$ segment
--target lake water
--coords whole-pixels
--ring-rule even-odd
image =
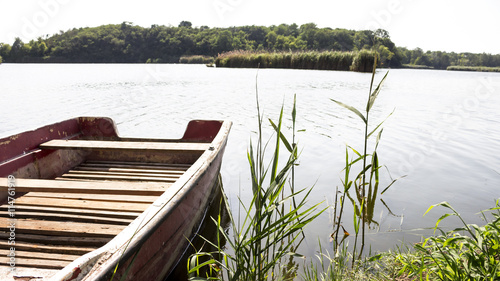
[[[482,223],[477,212],[493,206],[500,193],[500,75],[493,73],[455,72],[424,70],[390,70],[386,82],[372,110],[373,125],[395,111],[384,124],[384,130],[378,151],[381,163],[387,166],[393,179],[407,175],[398,181],[381,197],[388,208],[378,201],[374,216],[379,225],[371,228],[366,238],[373,251],[390,249],[402,242],[418,242],[422,235],[433,234],[431,228],[445,210],[437,209],[422,217],[429,206],[447,200],[471,223]],[[0,69],[0,138],[77,116],[107,116],[114,119],[122,136],[177,138],[181,136],[188,121],[192,119],[230,119],[233,124],[221,171],[225,190],[235,212],[238,206],[238,195],[248,205],[251,189],[246,154],[250,138],[255,136],[257,125],[255,99],[257,69],[210,68],[200,65],[84,64],[1,64]],[[333,103],[332,98],[361,109],[366,102],[371,74],[329,71],[263,69],[258,71],[258,90],[261,106],[266,117],[276,120],[281,106],[285,107],[285,124],[290,127],[293,96],[297,94],[297,129],[304,131],[297,134],[301,151],[300,162],[296,172],[296,187],[315,187],[308,204],[321,203],[325,207],[333,202],[336,186],[340,187],[346,144],[362,150],[363,124],[357,116]],[[299,252],[313,257],[318,247],[318,236],[324,248],[332,247],[328,237],[332,231],[331,208],[307,228],[307,238]],[[343,225],[352,234],[352,213],[348,204]],[[460,225],[455,218],[448,218],[443,225],[451,227]],[[381,185],[390,183],[390,177],[384,168]],[[387,70],[380,70],[375,78],[378,82]],[[268,137],[273,133],[265,122]]]

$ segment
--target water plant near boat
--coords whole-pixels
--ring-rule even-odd
[[[240,205],[244,210],[244,217],[236,220],[230,210],[228,200],[224,199],[229,214],[233,233],[232,237],[220,227],[220,217],[214,220],[219,229],[217,245],[207,240],[205,241],[218,249],[214,252],[198,252],[189,259],[188,268],[191,280],[294,280],[297,268],[292,257],[302,257],[294,251],[299,243],[303,228],[323,211],[317,211],[319,204],[308,206],[307,200],[312,188],[295,191],[291,183],[289,191],[286,186],[298,157],[297,146],[295,142],[290,143],[283,132],[283,106],[277,123],[269,120],[277,134],[270,164],[266,164],[265,153],[270,141],[263,143],[263,116],[260,111],[258,91],[256,91],[257,100],[258,132],[256,146],[251,143],[247,154],[250,167],[253,197],[249,207],[240,200]],[[286,162],[280,168],[279,160],[283,155],[280,144],[284,145],[288,154]],[[208,276],[199,276],[200,269],[209,266]],[[292,113],[293,128],[295,128],[296,107],[294,102]],[[223,247],[222,240],[227,241],[231,254]],[[200,259],[207,257],[208,261],[200,262]]]
[[[379,171],[382,167],[379,163],[377,151],[378,146],[383,130],[381,127],[385,120],[376,125],[373,129],[370,129],[370,112],[381,90],[381,88],[387,77],[388,71],[384,76],[376,88],[372,92],[376,70],[377,58],[375,57],[374,64],[372,70],[372,75],[368,97],[364,113],[353,107],[336,100],[332,99],[332,101],[349,110],[359,117],[364,122],[364,134],[363,136],[364,146],[362,154],[352,147],[346,148],[346,158],[345,163],[342,195],[338,201],[336,195],[334,220],[333,224],[335,229],[332,236],[334,239],[334,251],[338,251],[341,245],[349,234],[342,225],[344,206],[347,197],[351,202],[354,210],[353,222],[355,237],[355,241],[353,249],[353,258],[361,259],[365,245],[365,227],[373,222],[373,213],[377,197],[379,193]],[[372,153],[368,154],[368,140],[372,135],[376,135],[375,145]],[[361,163],[360,171],[353,180],[349,179],[352,168]],[[356,255],[358,239],[361,230],[361,246],[358,254]],[[356,154],[356,159],[350,159],[349,154],[349,150]],[[393,180],[389,185],[384,188],[380,194],[384,193],[396,180]],[[343,239],[339,240],[339,235],[341,226],[344,233]],[[337,208],[339,203],[341,208]]]

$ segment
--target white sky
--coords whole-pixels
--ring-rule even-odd
[[[15,37],[20,37],[25,42],[47,34],[51,35],[61,30],[106,24],[117,24],[127,21],[147,28],[153,24],[177,26],[181,20],[191,21],[194,26],[225,27],[246,25],[299,24],[314,22],[320,27],[344,28],[357,30],[381,28],[388,30],[392,40],[396,45],[413,49],[420,46],[423,50],[486,53],[500,54],[500,0],[479,0],[473,1],[453,0],[307,0],[298,2],[278,0],[139,0],[132,1],[126,0],[0,0],[0,42],[12,44]]]

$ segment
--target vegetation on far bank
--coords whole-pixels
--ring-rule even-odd
[[[500,72],[500,67],[493,67],[475,66],[451,66],[447,67],[447,70],[456,71],[470,71],[489,72]]]
[[[89,63],[143,63],[147,62],[166,63],[177,63],[181,57],[197,55],[215,57],[219,54],[237,50],[257,52],[297,52],[314,51],[357,52],[364,49],[379,52],[381,66],[390,67],[400,67],[405,64],[412,65],[423,65],[437,69],[445,69],[449,66],[473,66],[500,67],[500,55],[429,51],[425,52],[419,48],[411,50],[396,45],[391,39],[387,31],[380,29],[375,31],[367,30],[358,31],[336,28],[321,28],[312,22],[298,26],[297,24],[284,24],[267,26],[244,26],[224,28],[211,28],[207,26],[193,27],[189,21],[183,21],[177,26],[153,25],[149,27],[142,27],[126,22],[95,27],[77,28],[38,38],[25,43],[18,37],[10,44],[6,42],[0,44],[0,54],[5,62],[16,63],[28,62]]]
[[[215,63],[216,67],[256,68],[281,68],[304,69],[329,70],[337,70],[365,72],[371,72],[375,59],[379,54],[374,51],[363,50],[358,52],[341,52],[325,51],[321,52],[315,51],[293,52],[275,52],[271,53],[267,52],[235,51],[221,54],[216,58]]]
[[[215,60],[213,57],[209,56],[194,55],[192,56],[184,56],[180,57],[179,62],[179,63],[188,64],[213,64]]]
[[[401,67],[403,68],[412,69],[435,69],[432,66],[420,65],[405,64]]]

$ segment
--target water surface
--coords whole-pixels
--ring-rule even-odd
[[[500,75],[495,73],[455,72],[424,70],[391,70],[386,83],[373,109],[372,118],[375,124],[394,111],[385,124],[379,151],[380,161],[387,166],[391,176],[384,170],[383,183],[388,184],[394,178],[405,176],[390,188],[382,197],[388,208],[379,201],[374,215],[379,225],[371,228],[368,238],[373,250],[391,249],[401,241],[418,242],[421,236],[431,234],[430,229],[444,210],[434,210],[426,216],[422,216],[429,206],[447,200],[471,223],[482,223],[476,212],[493,206],[496,198],[500,197]],[[248,204],[251,191],[246,154],[250,138],[255,136],[257,125],[255,99],[257,70],[210,68],[200,65],[85,64],[1,64],[0,69],[0,136],[3,137],[77,116],[107,116],[114,119],[122,136],[177,138],[181,136],[188,121],[192,119],[230,119],[233,124],[222,167],[224,187],[236,212],[238,195]],[[280,108],[284,104],[287,126],[291,125],[290,113],[294,94],[297,95],[297,129],[306,131],[296,134],[302,151],[296,173],[296,186],[315,188],[309,200],[310,205],[323,201],[325,207],[333,202],[336,187],[340,186],[346,144],[362,150],[362,123],[358,117],[333,103],[332,98],[362,109],[368,93],[370,74],[330,71],[264,69],[258,71],[258,90],[261,106],[266,117],[276,119]],[[308,236],[300,251],[311,257],[317,249],[318,239],[328,248],[332,217],[329,209],[307,229]],[[347,211],[343,224],[352,233],[352,213]],[[451,227],[459,224],[451,217],[444,225]],[[381,79],[386,70],[379,70],[376,81]]]

